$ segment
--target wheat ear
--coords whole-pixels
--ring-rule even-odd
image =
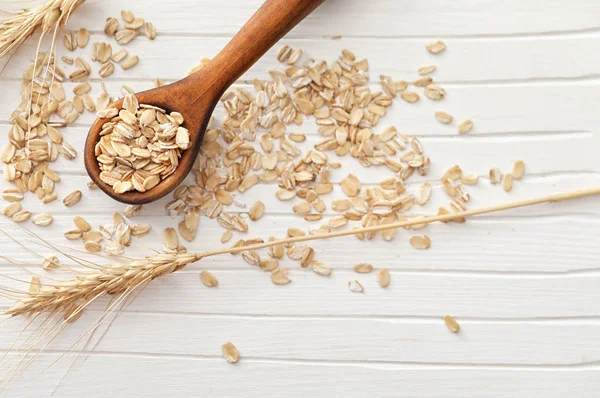
[[[74,10],[82,4],[85,0],[50,0],[45,3],[30,9],[23,10],[9,17],[0,20],[0,58],[5,56],[18,47],[41,26],[42,34],[48,33],[56,27],[57,23],[65,25]]]
[[[393,228],[401,228],[419,224],[428,224],[434,222],[446,222],[462,218],[534,205],[568,200],[600,194],[600,187],[590,189],[561,193],[543,197],[449,214],[433,216],[377,226],[323,234],[294,237],[264,243],[218,250],[201,253],[159,254],[134,261],[128,264],[102,268],[60,284],[45,287],[32,293],[5,312],[10,315],[33,315],[40,312],[64,312],[67,321],[77,317],[87,302],[103,295],[113,295],[123,293],[129,288],[176,271],[203,258],[228,253],[237,253],[248,250],[256,250],[278,245],[314,240],[318,240],[378,231]]]

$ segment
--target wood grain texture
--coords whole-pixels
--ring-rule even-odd
[[[7,396],[34,397],[36,391],[55,391],[55,396],[68,397],[80,397],[83,390],[89,396],[98,397],[105,396],[107,388],[111,388],[114,393],[148,397],[163,397],[166,391],[174,396],[281,397],[282,393],[290,397],[304,397],[308,394],[316,396],[367,396],[376,391],[377,396],[394,398],[433,397],[463,398],[466,394],[479,397],[502,398],[508,396],[523,396],[535,398],[570,396],[575,388],[579,389],[576,397],[596,398],[600,383],[600,369],[594,366],[587,366],[574,369],[562,367],[481,367],[450,365],[438,366],[393,365],[361,363],[321,363],[310,361],[265,361],[248,359],[232,366],[221,358],[204,359],[163,355],[128,355],[112,353],[108,354],[93,354],[79,359],[71,371],[58,383],[65,371],[57,366],[47,369],[48,365],[58,358],[57,354],[42,355],[32,367],[32,371],[42,375],[34,379],[27,379],[27,391],[11,388]],[[65,369],[72,363],[73,358],[61,361]],[[166,388],[165,380],[173,381]]]
[[[496,82],[583,79],[598,78],[597,61],[592,52],[586,50],[599,47],[600,35],[596,33],[581,35],[526,37],[509,37],[501,39],[469,38],[443,38],[448,46],[448,51],[433,57],[423,47],[433,39],[427,38],[394,38],[378,39],[359,37],[346,37],[336,40],[326,37],[305,38],[285,36],[279,43],[302,49],[312,57],[319,59],[333,59],[343,48],[349,48],[359,57],[368,57],[373,81],[381,74],[409,80],[417,78],[417,67],[435,62],[439,70],[431,76],[443,83],[451,83],[491,81]],[[135,69],[135,79],[160,77],[164,79],[178,80],[204,57],[214,57],[228,42],[231,36],[217,37],[161,36],[160,32],[154,42],[140,38],[128,44],[127,48],[134,54],[140,54],[140,62]],[[282,68],[286,66],[277,62],[275,56],[279,45],[268,51],[255,65],[242,75],[242,79],[247,81],[253,78],[264,78],[268,69],[276,67]],[[25,60],[29,58],[26,51],[33,52],[35,43],[30,42],[24,45],[24,51],[16,55],[15,60]],[[109,81],[119,78],[131,78],[133,73],[116,68]],[[21,71],[10,67],[2,76],[9,78],[20,78]],[[90,42],[108,40],[104,33],[91,33]],[[91,54],[91,48],[75,50],[75,54]],[[186,52],[176,53],[172,48],[185,48]],[[453,65],[460,59],[460,69]],[[97,70],[93,70],[92,76],[98,78]],[[578,63],[570,62],[577,57]]]
[[[100,339],[107,325],[102,325],[84,352],[90,352],[90,347],[95,346],[93,352],[102,353],[123,352],[130,355],[171,355],[198,358],[219,358],[223,338],[232,341],[243,350],[244,359],[312,361],[326,362],[334,360],[341,362],[364,361],[393,364],[417,365],[434,364],[533,366],[538,365],[572,367],[597,364],[600,360],[600,319],[536,320],[482,320],[457,318],[464,332],[459,335],[448,333],[441,317],[423,317],[419,318],[347,316],[343,317],[316,317],[224,315],[141,312],[130,311],[119,315],[118,319]],[[53,346],[53,350],[67,350],[80,332],[74,328],[65,332]],[[100,311],[90,311],[81,318],[82,324],[90,324],[100,315]],[[15,333],[10,333],[0,343],[0,349],[8,348],[7,343],[18,337]],[[178,339],[165,338],[174,330],[178,330]],[[310,335],[305,339],[298,339],[298,335]],[[368,340],[369,350],[365,349]]]
[[[10,397],[79,397],[116,396],[291,397],[525,397],[529,398],[598,397],[600,393],[600,266],[600,207],[597,199],[589,198],[572,203],[558,203],[476,218],[464,224],[431,225],[425,232],[432,238],[432,249],[417,252],[407,241],[414,231],[399,231],[394,242],[361,242],[351,237],[313,244],[317,257],[333,269],[332,278],[323,278],[286,259],[292,284],[275,287],[266,274],[235,256],[210,257],[178,274],[153,282],[123,311],[107,331],[104,323],[86,346],[78,344],[71,355],[51,366],[101,313],[107,302],[97,302],[71,327],[4,394]],[[344,47],[369,60],[373,90],[381,73],[410,81],[417,77],[417,68],[428,63],[439,66],[433,77],[449,91],[444,102],[423,101],[412,105],[396,100],[379,126],[394,124],[402,132],[419,137],[432,161],[430,176],[412,178],[407,190],[414,193],[425,179],[433,184],[431,203],[412,212],[432,214],[447,201],[437,178],[453,163],[480,176],[480,183],[471,189],[474,208],[600,184],[600,164],[598,158],[600,115],[596,110],[600,59],[595,49],[600,43],[599,2],[591,0],[458,1],[328,0],[243,75],[234,87],[248,87],[252,78],[267,78],[269,69],[286,67],[276,62],[275,52],[281,43],[304,49],[305,56],[333,60]],[[134,70],[116,72],[105,82],[110,93],[117,95],[123,83],[137,90],[151,89],[157,76],[170,83],[181,78],[203,57],[214,57],[260,5],[262,0],[181,0],[176,3],[148,0],[143,7],[132,1],[88,0],[75,15],[68,28],[88,27],[92,32],[91,41],[109,41],[102,32],[105,18],[128,9],[154,23],[159,35],[153,43],[140,36],[126,48],[141,58]],[[26,225],[52,244],[81,251],[82,243],[66,241],[61,234],[71,227],[73,215],[82,215],[95,227],[110,222],[112,212],[125,208],[97,190],[83,188],[87,178],[80,155],[74,162],[60,160],[53,165],[64,179],[56,186],[60,198],[75,189],[83,190],[82,202],[70,209],[58,201],[45,207],[30,197],[22,203],[33,212],[48,211],[56,217],[53,225],[44,229]],[[249,234],[236,233],[233,238],[283,236],[289,226],[305,228],[308,224],[291,212],[294,203],[275,199],[276,184],[257,185],[236,198],[248,207],[258,199],[266,203],[265,217],[250,224]],[[19,94],[21,70],[31,59],[35,43],[26,44],[0,79],[0,131],[5,131]],[[134,242],[127,254],[140,257],[160,248],[162,230],[180,222],[163,214],[168,197],[146,207],[131,223],[150,223],[154,229],[148,237]],[[8,260],[17,258],[36,270],[41,257],[25,251],[4,235],[0,235],[2,275],[24,278],[27,274]],[[360,167],[353,158],[342,158],[343,167],[331,175],[335,186],[332,198],[342,197],[338,183],[351,171],[367,186],[377,184],[387,169]],[[492,166],[507,172],[517,158],[526,161],[526,176],[509,194],[490,184],[486,174]],[[191,252],[217,248],[223,230],[214,220],[201,219],[202,238],[186,245]],[[385,290],[376,285],[375,274],[357,275],[351,267],[362,260],[391,270],[391,286]],[[472,118],[475,127],[467,136],[457,136],[455,126],[440,125],[432,115],[443,108],[458,120]],[[85,114],[65,134],[65,140],[81,151],[94,115]],[[0,218],[0,228],[44,256],[50,253],[8,220]],[[7,349],[16,337],[23,323],[12,321],[1,326],[0,351]],[[220,346],[229,339],[240,349],[241,361],[233,366],[221,358]],[[307,134],[306,148],[319,140],[312,118],[289,130]],[[219,279],[219,288],[208,289],[201,284],[198,273],[205,268]],[[428,54],[424,45],[439,38],[447,42],[448,50],[439,56]],[[458,336],[448,332],[441,318],[445,313],[455,316],[463,329]],[[365,294],[351,294],[346,285],[351,278],[365,284]],[[99,76],[94,71],[92,97],[99,95]],[[225,112],[218,104],[213,116],[221,120]],[[2,284],[23,287],[20,283],[2,278]],[[90,56],[91,46],[73,54]],[[327,208],[324,222],[336,213]],[[0,309],[11,304],[2,298]],[[74,84],[64,84],[69,93]]]
[[[450,4],[443,0],[428,0],[415,3],[400,3],[396,0],[374,0],[368,3],[342,0],[328,0],[325,5],[292,32],[291,36],[334,36],[401,37],[475,36],[480,37],[526,35],[546,35],[578,32],[597,31],[600,26],[596,17],[600,11],[600,4],[594,0],[583,0],[567,4],[562,0],[530,0],[526,2],[513,2],[499,3],[493,0],[473,1],[457,1]],[[148,0],[146,4],[153,14],[161,17],[162,31],[176,35],[233,35],[261,4],[263,0],[233,0],[217,3],[211,0],[179,0],[176,13],[171,4],[156,0]],[[119,16],[123,4],[96,0],[88,0],[86,12],[76,14],[72,24],[89,26],[98,31],[103,31],[104,19],[94,17],[99,14]]]

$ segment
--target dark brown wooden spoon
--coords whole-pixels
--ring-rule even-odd
[[[183,152],[179,165],[174,173],[163,180],[155,187],[145,192],[132,191],[117,195],[111,187],[100,180],[100,171],[94,148],[99,139],[102,126],[106,119],[97,119],[92,126],[86,140],[84,152],[85,167],[92,180],[107,194],[118,201],[130,204],[142,204],[154,201],[166,195],[177,187],[189,173],[199,152],[202,141],[210,116],[223,93],[232,84],[281,38],[303,19],[321,4],[325,0],[266,0],[261,7],[213,60],[197,72],[175,83],[136,94],[139,103],[155,105],[169,111],[179,111],[184,117],[184,126],[189,130],[191,146]],[[121,110],[122,99],[109,105]]]

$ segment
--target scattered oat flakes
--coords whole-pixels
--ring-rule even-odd
[[[294,65],[299,60],[302,55],[303,52],[302,49],[297,48],[299,49],[294,49],[289,56],[287,60],[288,64],[290,65]]]
[[[278,259],[269,257],[269,258],[262,259],[259,264],[259,266],[262,270],[267,272],[271,272],[278,268],[279,267],[279,263]]]
[[[64,236],[69,240],[78,240],[82,238],[82,231],[78,229],[73,229],[75,230],[70,230],[64,233]]]
[[[424,182],[421,186],[420,188],[419,197],[417,201],[418,205],[424,206],[429,200],[431,196],[432,191],[432,187],[430,183],[426,182]]]
[[[348,282],[348,287],[351,292],[356,293],[362,293],[364,292],[364,288],[362,284],[356,280],[352,280]]]
[[[118,44],[123,45],[125,45],[129,43],[137,36],[137,32],[135,30],[131,29],[122,29],[124,30],[117,31],[115,35]]]
[[[355,272],[360,273],[370,273],[373,269],[373,265],[366,263],[360,263],[354,266],[354,268]]]
[[[136,224],[131,227],[130,232],[131,236],[137,237],[139,238],[144,236],[148,234],[151,230],[152,229],[150,225],[146,224]]]
[[[448,124],[452,123],[453,119],[452,115],[445,111],[439,111],[435,113],[435,117],[439,122],[444,124]]]
[[[237,348],[230,342],[226,342],[222,347],[222,352],[224,357],[228,362],[233,363],[237,363],[239,360],[239,352]]]
[[[441,100],[445,98],[446,92],[443,88],[435,84],[430,84],[425,87],[425,88],[424,92],[427,97],[432,100]]]
[[[341,181],[341,187],[343,191],[347,196],[352,197],[357,196],[361,189],[361,184],[357,177],[349,173],[349,175]]]
[[[39,213],[31,217],[32,223],[38,226],[46,226],[50,225],[53,221],[53,217],[48,213]]]
[[[135,217],[140,214],[143,208],[143,205],[128,205],[123,212],[126,217],[130,219]]]
[[[313,259],[310,264],[313,271],[314,272],[319,275],[324,276],[330,276],[332,272],[331,268],[327,267],[324,263],[318,260]]]
[[[83,48],[87,46],[88,42],[89,42],[90,34],[88,30],[84,28],[82,28],[78,30],[77,35],[77,44],[79,48]]]
[[[75,190],[67,195],[63,200],[63,204],[68,207],[70,207],[76,204],[81,200],[82,196],[82,192],[78,190]]]
[[[29,211],[25,210],[20,210],[11,216],[11,218],[14,222],[19,223],[26,221],[31,217],[31,213]]]
[[[476,185],[479,179],[479,178],[476,174],[472,173],[464,175],[461,178],[461,182],[466,185],[473,186],[471,185]]]
[[[307,202],[302,202],[295,205],[294,205],[292,209],[295,214],[300,215],[305,215],[310,213],[311,211],[311,204]]]
[[[129,54],[128,50],[124,49],[126,48],[122,48],[112,54],[111,59],[113,62],[118,63],[119,63],[125,59]]]
[[[262,217],[264,213],[265,207],[262,201],[256,201],[251,207],[249,211],[249,217],[252,221],[256,221]]]
[[[501,181],[502,177],[502,175],[499,169],[497,168],[491,168],[489,172],[490,183],[494,185],[497,184]]]
[[[172,228],[166,228],[163,233],[163,250],[168,253],[173,253],[177,252],[177,249],[179,245],[176,231]]]
[[[190,228],[187,226],[185,221],[181,221],[178,225],[178,231],[182,238],[189,242],[193,241],[195,239],[195,235],[196,229],[194,228]]]
[[[523,161],[522,160],[518,160],[514,162],[512,175],[514,179],[519,180],[524,176],[525,169],[525,165]]]
[[[218,286],[218,281],[216,277],[212,274],[206,270],[202,270],[200,274],[200,278],[203,284],[208,287],[214,287]]]
[[[15,202],[20,201],[24,199],[24,195],[23,191],[19,188],[8,188],[3,191],[3,192],[2,196],[4,200],[11,202]]]
[[[454,333],[458,333],[460,330],[460,326],[454,317],[453,317],[449,315],[445,315],[443,319],[446,325],[450,331]]]
[[[429,52],[433,54],[437,54],[443,52],[446,48],[446,44],[442,41],[437,41],[429,44],[426,47]]]
[[[233,236],[233,232],[230,230],[226,230],[223,234],[220,240],[222,242],[220,243],[225,243],[229,241],[232,237]]]
[[[424,76],[433,73],[438,68],[434,65],[425,65],[427,66],[423,66],[418,69],[418,73],[422,76]]]
[[[473,124],[471,120],[465,120],[461,122],[460,122],[458,126],[458,130],[459,134],[465,134],[469,132],[472,128]]]
[[[40,277],[36,275],[32,275],[30,284],[29,288],[29,292],[30,294],[34,294],[40,291],[41,289],[41,282]]]
[[[18,212],[21,211],[22,207],[20,203],[18,202],[11,202],[4,207],[2,211],[2,214],[8,217],[11,217]]]
[[[413,236],[410,238],[410,242],[412,246],[418,249],[428,249],[431,245],[431,239],[426,235],[420,236],[416,235],[418,236]]]
[[[130,54],[125,57],[125,59],[121,62],[121,66],[124,70],[128,70],[138,64],[139,58],[137,55],[133,55]]]
[[[386,288],[389,286],[390,282],[390,274],[388,269],[387,268],[383,268],[378,270],[377,275],[377,279],[378,283],[381,287]]]
[[[151,22],[145,22],[144,27],[144,32],[146,36],[147,37],[151,40],[154,40],[156,37],[156,30],[154,26]]]
[[[288,278],[287,273],[287,269],[283,268],[276,268],[278,269],[273,270],[271,274],[271,279],[274,284],[279,285],[285,285],[291,282],[291,279]]]
[[[81,217],[80,216],[76,216],[72,219],[77,228],[82,232],[87,232],[91,230],[91,227],[89,223]]]
[[[85,241],[84,243],[84,247],[86,251],[93,253],[99,252],[103,249],[102,248],[101,244],[95,241]]]
[[[510,173],[508,173],[503,176],[502,183],[504,191],[508,192],[512,190],[513,184],[513,175]]]
[[[132,11],[128,10],[121,10],[121,17],[125,22],[126,23],[131,23],[135,20],[135,16]]]
[[[414,103],[418,101],[419,101],[420,97],[418,93],[414,92],[404,91],[401,94],[401,98],[405,101],[409,103]]]
[[[42,268],[45,270],[52,270],[57,268],[59,264],[59,259],[55,256],[46,256],[42,261]]]
[[[107,35],[111,36],[115,35],[118,30],[118,20],[115,18],[110,17],[112,18],[107,18],[106,23],[104,29],[104,33]]]

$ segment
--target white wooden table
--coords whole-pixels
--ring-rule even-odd
[[[4,396],[33,397],[165,396],[286,397],[596,397],[600,396],[600,207],[597,197],[575,202],[542,206],[472,219],[463,225],[432,225],[426,230],[434,243],[429,251],[417,251],[408,244],[409,233],[401,230],[394,242],[360,242],[353,237],[313,244],[319,258],[335,270],[330,278],[323,278],[288,261],[291,285],[273,286],[267,274],[230,255],[211,258],[149,285],[108,328],[105,323],[86,346],[76,345],[71,354],[51,366],[101,314],[106,302],[97,304],[41,354],[10,387]],[[397,99],[379,128],[391,123],[404,133],[419,136],[433,162],[428,178],[435,186],[429,214],[447,201],[437,181],[445,169],[454,164],[483,177],[472,191],[472,208],[600,184],[600,113],[598,109],[600,58],[600,2],[593,0],[451,1],[433,0],[329,0],[282,41],[313,57],[332,61],[344,47],[369,60],[374,85],[381,74],[412,80],[419,65],[437,64],[435,79],[449,91],[445,102],[422,101],[413,107]],[[257,0],[104,1],[87,0],[68,25],[74,29],[84,26],[94,32],[91,41],[104,41],[103,21],[126,7],[155,24],[159,35],[154,42],[139,37],[127,49],[140,55],[141,63],[127,73],[118,68],[106,85],[116,95],[123,83],[140,90],[151,87],[156,76],[171,81],[180,78],[203,57],[213,57],[262,2]],[[31,211],[51,211],[56,221],[47,229],[26,225],[54,244],[80,248],[62,238],[74,215],[82,215],[97,227],[125,208],[99,192],[84,189],[87,179],[80,156],[75,162],[59,161],[55,166],[64,176],[57,189],[61,197],[79,187],[85,192],[81,204],[67,210],[60,202],[44,207],[30,197],[24,204]],[[251,225],[250,237],[283,236],[288,226],[306,227],[307,223],[292,214],[290,202],[278,202],[273,185],[259,185],[238,198],[248,206],[260,198],[267,206],[266,217]],[[0,122],[3,132],[18,98],[21,72],[32,56],[34,43],[27,44],[4,73],[0,83]],[[165,200],[147,207],[136,221],[153,224],[152,237],[135,241],[129,255],[148,254],[151,248],[159,249],[161,230],[180,221],[164,215]],[[527,164],[526,177],[508,194],[485,178],[491,166],[507,171],[518,158]],[[221,228],[213,220],[202,219],[198,236],[187,250],[201,251],[220,246]],[[458,119],[472,118],[476,127],[465,137],[435,121],[433,112],[445,108]],[[392,284],[386,291],[377,286],[374,274],[356,275],[351,267],[362,260],[391,270]],[[352,170],[365,183],[377,184],[385,170],[364,168],[346,157],[343,168],[333,175],[337,182]],[[64,133],[68,142],[81,149],[93,115],[86,115]],[[267,70],[277,64],[272,50],[238,82],[245,85],[253,78],[267,78]],[[221,356],[221,344],[232,340],[243,356],[237,365],[228,364]],[[2,256],[39,262],[3,236]],[[0,348],[7,349],[23,324],[11,323],[1,329]],[[199,282],[199,269],[208,269],[219,278],[219,288],[207,289]],[[447,42],[448,51],[436,57],[426,52],[424,45],[438,38]],[[440,317],[452,313],[463,327],[460,334],[449,333]],[[345,284],[353,278],[365,284],[365,294],[352,294]],[[309,145],[319,139],[311,121],[296,130],[307,133]],[[21,238],[26,235],[4,218],[0,228]],[[25,275],[19,268],[4,261],[2,274]],[[415,192],[421,180],[415,178],[409,189]],[[32,245],[39,254],[51,251]]]

